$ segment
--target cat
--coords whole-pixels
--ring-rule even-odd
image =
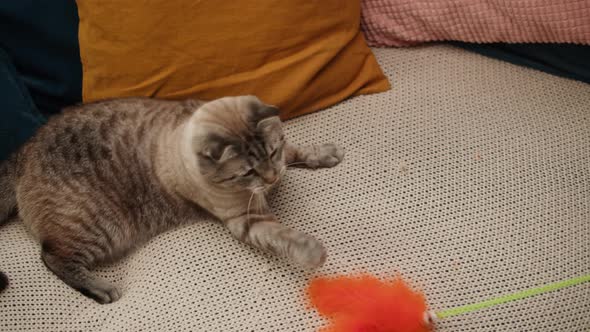
[[[16,153],[0,166],[0,220],[6,220],[16,211],[31,234],[41,245],[41,258],[45,265],[66,284],[100,303],[110,303],[118,300],[122,294],[113,284],[92,274],[91,270],[99,264],[114,262],[158,234],[181,224],[197,220],[202,208],[219,219],[234,237],[248,244],[274,254],[288,258],[304,268],[318,268],[326,260],[326,251],[321,242],[311,236],[280,224],[266,203],[265,194],[277,184],[289,166],[316,168],[336,166],[345,156],[341,148],[333,144],[297,147],[288,142],[282,132],[278,108],[263,103],[255,96],[222,97],[209,102],[194,100],[172,101],[147,98],[124,98],[71,107],[53,117]]]

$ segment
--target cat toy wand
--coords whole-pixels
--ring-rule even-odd
[[[331,325],[321,330],[323,332],[425,332],[432,331],[436,322],[442,320],[498,305],[539,295],[578,285],[590,281],[590,274],[540,286],[476,303],[456,307],[440,311],[427,310],[426,301],[424,295],[413,290],[399,277],[389,281],[382,281],[370,275],[363,275],[351,277],[319,277],[311,281],[307,291],[311,304],[316,307],[319,313],[330,320]]]

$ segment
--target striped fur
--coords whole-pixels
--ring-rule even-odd
[[[98,264],[115,261],[161,232],[186,222],[194,221],[200,209],[204,208],[222,221],[233,236],[246,243],[288,258],[305,267],[313,268],[323,264],[326,254],[321,242],[308,235],[279,224],[266,203],[265,195],[280,179],[289,164],[312,167],[332,167],[342,160],[343,154],[335,145],[299,148],[286,143],[276,109],[251,96],[223,98],[207,103],[193,100],[173,101],[132,98],[100,102],[72,108],[53,118],[10,160],[0,166],[0,220],[5,220],[18,208],[18,214],[41,244],[41,255],[46,266],[68,285],[101,303],[111,303],[122,296],[114,285],[93,275],[91,271]]]

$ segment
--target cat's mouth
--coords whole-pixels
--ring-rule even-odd
[[[268,193],[277,187],[280,183],[285,173],[287,167],[283,167],[279,173],[271,180],[273,181],[264,181],[264,184],[257,187],[251,188],[250,187],[250,192],[255,195],[260,194],[266,194]]]
[[[271,191],[279,185],[285,173],[286,169],[286,167],[285,167],[279,171],[274,179],[269,183],[268,182],[263,186],[264,188],[263,190],[265,194]]]
[[[264,189],[264,193],[266,194],[270,192],[277,187],[280,183],[281,178],[279,176],[276,181],[270,184],[266,185]]]
[[[281,181],[281,177],[278,177],[275,181],[271,183],[267,183],[261,186],[253,188],[250,189],[250,192],[255,195],[260,194],[266,194],[270,192],[274,189],[279,185]]]

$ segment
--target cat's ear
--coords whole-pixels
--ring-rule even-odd
[[[253,104],[251,107],[251,111],[249,117],[249,121],[256,126],[262,121],[273,118],[279,119],[278,117],[280,113],[277,107],[264,104]]]
[[[259,107],[254,111],[254,112],[257,122],[272,117],[278,117],[280,114],[279,110],[277,107],[269,105],[263,105]]]
[[[252,119],[255,124],[257,131],[262,132],[268,132],[274,130],[278,127],[280,127],[281,123],[279,116],[279,110],[277,107],[263,104],[255,108],[253,111]]]
[[[213,135],[209,136],[211,137],[206,138],[200,152],[201,156],[216,162],[222,162],[235,157],[239,154],[238,153],[235,147],[224,140],[223,139]]]
[[[211,160],[218,162],[223,162],[229,159],[236,157],[238,153],[233,145],[226,145],[215,143],[211,143],[206,145],[201,152],[201,155]]]
[[[281,122],[279,118],[280,117],[270,117],[260,121],[257,123],[256,128],[257,132],[262,134],[264,136],[271,135],[269,134],[280,132],[281,130]]]

